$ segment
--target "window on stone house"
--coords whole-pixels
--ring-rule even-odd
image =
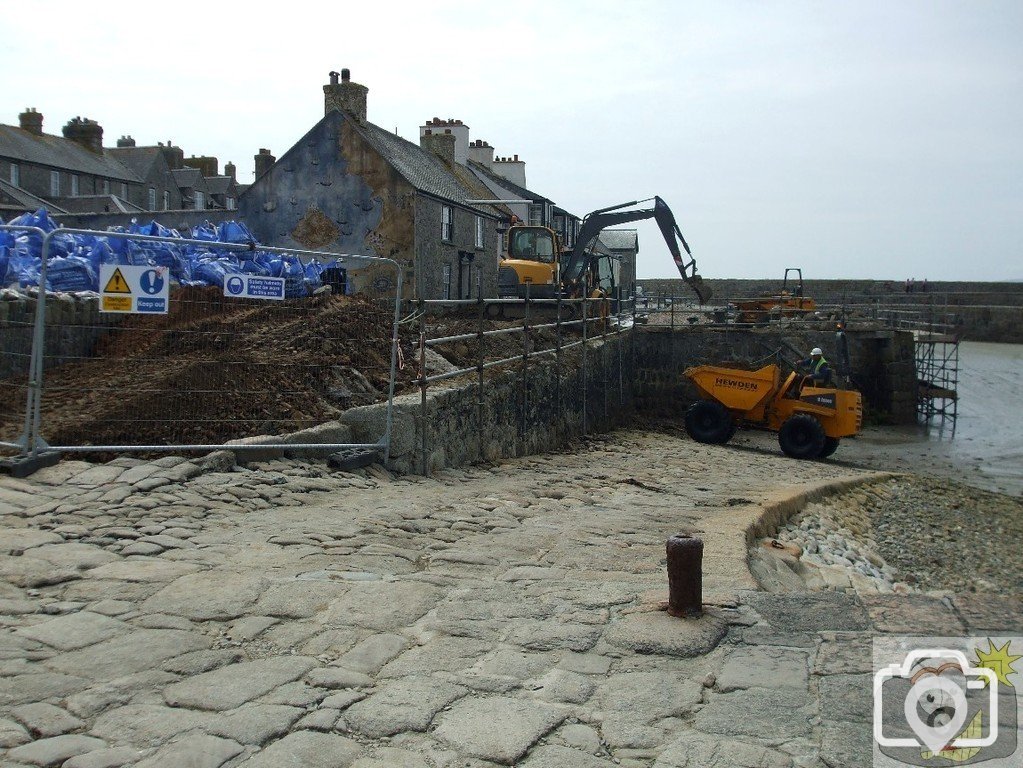
[[[529,226],[542,226],[542,213],[543,207],[540,205],[529,205]]]
[[[205,210],[205,196],[203,192],[199,191],[195,191],[195,210]]]
[[[476,216],[476,225],[475,248],[484,248],[484,218],[481,216]]]
[[[452,268],[450,264],[443,265],[442,292],[443,299],[447,300],[451,300],[451,286]]]
[[[156,210],[157,195],[155,187],[150,187],[148,190],[148,209],[152,211]]]
[[[102,182],[102,194],[110,194],[110,181],[105,178]]]
[[[226,206],[228,210],[235,210],[236,204],[235,198],[229,196],[226,199]]]
[[[10,183],[15,186],[20,186],[20,165],[12,163],[10,167]]]
[[[78,196],[80,191],[79,176],[76,174],[72,174],[70,177],[70,184],[71,186],[70,193],[72,197]]]
[[[442,207],[442,240],[451,242],[453,239],[453,213],[451,207],[446,205]]]
[[[122,182],[121,185],[121,195],[120,195],[123,200],[128,200],[128,187],[127,183]]]
[[[170,195],[168,190],[164,190],[163,195],[163,210],[169,210],[170,206]]]
[[[50,197],[56,197],[60,195],[60,176],[59,171],[50,171]]]

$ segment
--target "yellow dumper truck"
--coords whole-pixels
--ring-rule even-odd
[[[825,458],[834,453],[841,438],[855,436],[862,428],[862,400],[858,391],[815,386],[811,378],[792,371],[783,381],[780,366],[772,364],[753,371],[721,366],[700,366],[687,369],[683,374],[693,382],[702,397],[688,409],[685,418],[687,433],[698,442],[717,444],[728,443],[739,425],[777,432],[780,445],[785,454],[798,459]]]

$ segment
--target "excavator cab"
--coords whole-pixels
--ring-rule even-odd
[[[549,264],[554,262],[557,254],[557,246],[554,233],[548,228],[536,226],[516,226],[510,229],[509,250],[509,258],[521,260],[536,261]]]

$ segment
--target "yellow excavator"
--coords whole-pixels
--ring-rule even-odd
[[[508,231],[508,253],[501,263],[498,274],[499,295],[503,297],[546,299],[554,298],[613,297],[618,286],[619,265],[614,257],[593,247],[602,230],[610,226],[655,218],[683,280],[693,289],[702,304],[711,297],[712,291],[696,272],[696,263],[668,205],[658,196],[599,209],[585,215],[573,248],[565,248],[557,232],[544,226],[514,224]],[[652,207],[629,210],[620,210],[651,201],[655,202]],[[680,242],[689,260],[681,255]]]

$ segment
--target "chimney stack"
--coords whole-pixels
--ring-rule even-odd
[[[117,147],[120,148],[131,147],[135,147],[136,143],[134,139],[130,135],[126,135],[121,137],[117,141]]]
[[[449,134],[455,137],[453,153],[453,161],[461,165],[466,165],[469,155],[469,127],[460,120],[452,118],[444,120],[435,117],[420,127],[421,147],[422,145],[422,137],[429,134]]]
[[[475,140],[469,144],[468,151],[468,155],[469,159],[481,164],[488,169],[492,168],[494,160],[494,148],[489,143],[484,140]]]
[[[364,124],[367,120],[367,100],[368,88],[357,83],[351,82],[349,69],[342,69],[340,73],[340,82],[338,82],[339,73],[333,71],[329,73],[329,83],[323,86],[325,114],[329,114],[332,110],[340,110],[354,116],[360,122]]]
[[[42,135],[43,115],[34,108],[27,108],[24,112],[19,115],[19,122],[20,128],[35,135]]]
[[[235,164],[229,160],[224,167],[224,175],[228,176],[237,181],[236,168]]]
[[[199,169],[201,173],[204,177],[214,177],[219,175],[219,163],[217,158],[208,156],[196,157],[194,155],[190,158],[182,160],[185,166]]]
[[[101,155],[103,150],[102,144],[103,129],[96,121],[80,117],[76,117],[67,123],[63,128],[64,137],[78,143],[90,151]]]
[[[516,153],[513,157],[496,157],[492,165],[491,169],[494,173],[521,187],[526,187],[525,162],[520,160]]]
[[[434,133],[432,129],[425,129],[420,138],[420,145],[422,149],[436,156],[442,160],[450,164],[454,164],[456,156],[456,138],[453,133],[449,129],[442,133]]]
[[[160,143],[159,146],[161,152],[164,156],[168,166],[172,170],[181,169],[184,164],[183,160],[184,156],[182,148],[173,146],[172,140],[167,140],[166,145]]]
[[[255,176],[257,179],[264,175],[275,164],[276,159],[271,153],[269,149],[264,148],[260,148],[258,154],[254,155],[255,165]]]

